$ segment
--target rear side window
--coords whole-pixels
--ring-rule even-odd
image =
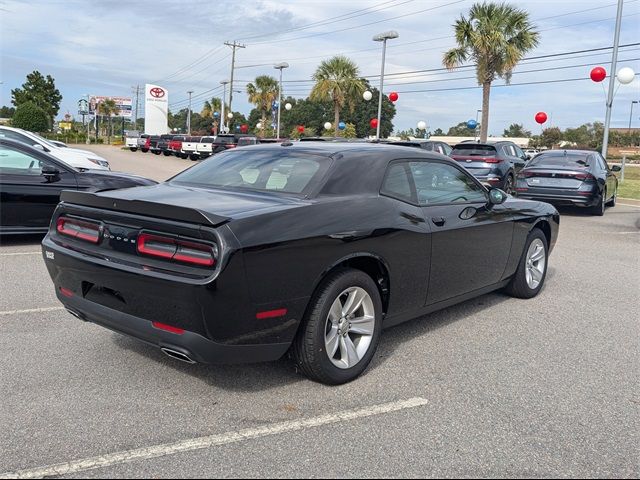
[[[42,162],[36,158],[16,150],[0,145],[0,173],[3,175],[32,175],[37,176],[42,174]]]
[[[564,154],[557,152],[547,154],[543,153],[539,154],[529,161],[527,165],[529,167],[535,166],[536,167],[576,168],[588,168],[593,162],[592,155],[578,154],[573,153],[569,154]]]
[[[242,137],[238,139],[237,145],[240,146],[254,145],[257,143],[257,139],[253,137]]]
[[[255,190],[301,194],[313,188],[323,177],[331,163],[331,158],[315,155],[290,154],[285,152],[263,151],[246,152],[247,151],[228,151],[216,156],[215,161],[206,161],[174,177],[172,181],[210,187],[237,188]]]
[[[398,199],[413,203],[415,203],[415,197],[413,194],[413,188],[410,180],[408,167],[406,162],[397,162],[390,165],[386,174],[381,191],[382,193]]]
[[[496,150],[494,146],[480,145],[470,143],[468,144],[464,144],[456,145],[453,149],[451,153],[452,155],[471,156],[496,156]]]

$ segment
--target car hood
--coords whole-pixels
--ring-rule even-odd
[[[310,203],[302,198],[282,196],[278,194],[258,192],[230,191],[219,189],[212,189],[181,185],[172,182],[145,187],[139,187],[118,191],[101,193],[97,195],[117,199],[135,201],[193,209],[216,216],[236,219],[259,214],[296,208]]]
[[[158,182],[141,176],[127,173],[95,169],[91,169],[83,171],[78,174],[81,178],[86,178],[90,177],[97,180],[118,179],[131,181],[143,186],[154,185],[158,184]]]
[[[107,161],[105,158],[91,151],[73,148],[65,148],[65,150],[68,150],[75,154],[81,155],[81,156],[94,158]]]
[[[87,169],[108,170],[108,168],[94,163],[87,159],[90,155],[83,154],[79,151],[74,151],[73,149],[63,148],[49,148],[49,154],[68,164],[73,167],[83,169]],[[91,158],[97,158],[94,154]]]

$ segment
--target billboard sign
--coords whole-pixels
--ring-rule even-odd
[[[168,120],[168,91],[164,88],[157,85],[149,84],[145,84],[145,133],[151,135],[159,135],[169,133]]]
[[[89,114],[94,115],[96,114],[99,104],[108,99],[114,100],[117,108],[117,112],[114,116],[122,117],[126,117],[128,118],[132,117],[132,98],[127,97],[109,96],[89,96]]]

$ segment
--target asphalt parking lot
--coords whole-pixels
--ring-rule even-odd
[[[539,297],[524,302],[495,292],[386,331],[370,369],[358,380],[342,387],[324,387],[297,374],[288,360],[247,366],[189,366],[165,357],[160,351],[73,318],[57,301],[39,250],[40,237],[1,239],[0,264],[2,291],[0,298],[0,425],[0,477],[20,476],[111,477],[508,477],[638,477],[640,473],[640,320],[637,307],[640,293],[640,207],[620,204],[601,217],[592,217],[579,210],[563,210],[558,244],[551,257],[546,285]],[[191,161],[98,147],[116,170],[124,170],[162,180],[191,165]]]

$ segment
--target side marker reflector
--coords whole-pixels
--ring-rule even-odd
[[[281,308],[283,309],[269,310],[271,311],[258,312],[255,317],[259,320],[271,318],[283,317],[287,314],[287,310],[286,308]]]

